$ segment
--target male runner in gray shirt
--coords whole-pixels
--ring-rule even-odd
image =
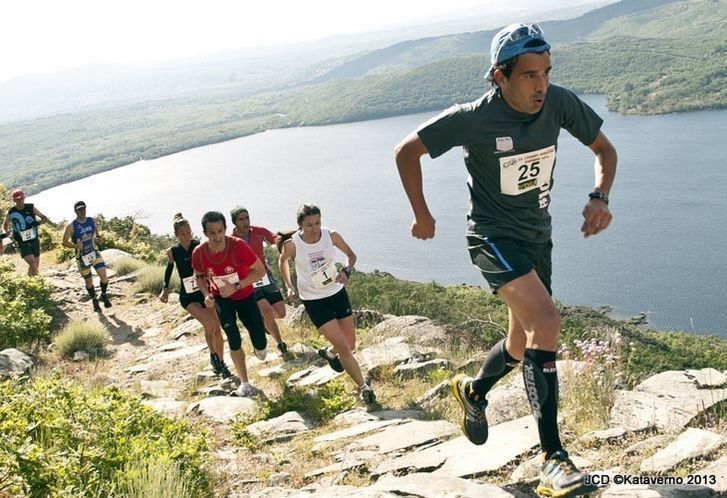
[[[435,235],[435,220],[429,211],[423,193],[420,157],[427,153],[434,159],[455,146],[463,146],[470,194],[467,239],[472,261],[509,308],[508,338],[496,344],[488,354],[476,378],[459,375],[450,380],[452,391],[463,410],[462,429],[473,444],[485,444],[488,434],[485,396],[494,384],[522,361],[526,391],[537,422],[544,460],[537,492],[551,496],[562,496],[583,487],[583,475],[570,460],[560,441],[557,421],[558,383],[555,362],[561,323],[559,314],[551,297],[551,219],[548,211],[560,129],[564,128],[595,153],[595,184],[583,211],[584,221],[581,229],[585,237],[599,233],[609,225],[611,216],[608,206],[608,195],[615,176],[617,157],[615,149],[600,130],[602,119],[572,92],[549,83],[550,47],[536,24],[512,24],[493,37],[491,48],[491,66],[488,77],[495,87],[477,101],[451,107],[407,136],[396,148],[396,160],[401,180],[414,212],[411,232],[414,237],[427,240]]]

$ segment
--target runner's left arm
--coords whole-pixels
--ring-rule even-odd
[[[47,217],[34,206],[33,208],[34,212],[34,215],[40,218],[40,221],[37,222],[38,226],[44,223],[49,223],[50,221]]]
[[[339,233],[331,229],[330,234],[333,245],[342,251],[347,256],[347,264],[341,272],[340,271],[337,280],[341,283],[345,283],[354,267],[357,257],[354,252]]]
[[[248,273],[246,277],[239,282],[240,288],[248,286],[261,279],[267,273],[264,266],[260,260],[256,257],[254,262],[248,269]]]
[[[595,140],[589,147],[594,153],[596,157],[594,166],[595,184],[594,190],[600,192],[608,196],[615,178],[617,163],[617,153],[615,148],[603,133],[599,132]],[[589,199],[583,210],[584,221],[581,230],[585,237],[597,234],[606,229],[612,220],[612,216],[607,202],[597,199]]]

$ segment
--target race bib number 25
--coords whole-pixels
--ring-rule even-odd
[[[500,158],[500,180],[501,192],[506,195],[516,196],[539,188],[546,197],[549,191],[556,154],[555,146],[550,146],[542,149],[512,156]]]

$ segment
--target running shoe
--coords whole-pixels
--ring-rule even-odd
[[[103,303],[105,308],[110,308],[113,306],[112,305],[106,293],[102,293],[101,296],[101,300]]]
[[[328,362],[330,367],[335,371],[339,373],[345,371],[340,361],[339,356],[334,354],[326,348],[320,348],[317,353]]]
[[[264,361],[266,357],[267,353],[266,349],[263,349],[259,350],[254,348],[254,353],[255,355],[260,361]]]
[[[249,382],[244,382],[246,383],[241,383],[239,387],[233,393],[238,397],[243,397],[247,398],[251,397],[255,394],[256,390]]]
[[[562,497],[581,488],[584,484],[584,475],[573,463],[569,458],[567,452],[563,451],[556,451],[549,459],[545,460],[540,473],[540,481],[536,491],[540,495],[552,497]]]
[[[224,379],[228,378],[232,376],[232,374],[222,359],[214,352],[210,357],[210,361],[214,374],[223,378]]]
[[[376,401],[376,397],[374,392],[367,382],[361,388],[361,397],[366,405],[371,405]]]
[[[93,310],[96,312],[100,312],[101,310],[101,308],[98,300],[94,298],[92,301],[93,305]]]
[[[278,343],[277,348],[283,356],[289,355],[288,354],[288,348],[287,344],[283,341],[279,342],[281,343]]]
[[[453,394],[460,405],[463,412],[461,425],[464,433],[473,444],[480,445],[484,444],[487,440],[488,436],[488,426],[485,414],[485,409],[487,405],[487,401],[483,398],[478,401],[471,400],[467,393],[473,379],[462,374],[459,374],[450,380],[450,387]]]

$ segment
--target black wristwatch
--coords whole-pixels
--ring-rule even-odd
[[[608,195],[602,192],[598,191],[594,191],[588,194],[589,199],[595,199],[600,200],[604,202],[608,205],[609,204],[609,200]]]
[[[343,267],[341,271],[345,274],[347,278],[350,277],[351,271],[352,273],[352,268],[348,267]]]

